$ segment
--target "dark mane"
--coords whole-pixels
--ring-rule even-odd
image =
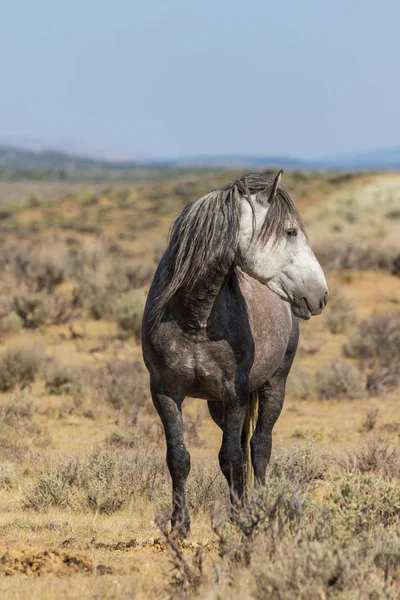
[[[205,275],[211,260],[222,270],[230,268],[237,246],[240,221],[240,204],[243,197],[253,206],[251,196],[261,194],[266,200],[273,182],[271,178],[261,174],[253,173],[243,176],[234,182],[226,184],[186,206],[176,218],[171,228],[168,247],[163,260],[163,267],[158,289],[158,295],[155,301],[153,313],[156,322],[160,322],[167,303],[178,290],[183,290],[188,294]],[[304,231],[298,211],[287,189],[279,184],[275,200],[271,204],[265,221],[259,234],[264,243],[273,235],[278,241],[283,235],[288,221],[298,225]]]

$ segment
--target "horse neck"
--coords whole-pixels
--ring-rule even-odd
[[[215,264],[210,266],[202,280],[197,284],[189,294],[182,293],[178,293],[174,299],[175,310],[175,314],[183,329],[195,333],[203,331],[210,326],[213,320],[213,310],[217,302],[223,287],[233,268],[233,264],[228,268],[221,268],[220,265]]]

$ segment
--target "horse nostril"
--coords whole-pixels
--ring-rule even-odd
[[[323,308],[327,305],[329,294],[330,293],[326,292],[325,293],[323,301]]]

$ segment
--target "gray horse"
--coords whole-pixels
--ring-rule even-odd
[[[328,290],[324,274],[309,245],[298,211],[288,191],[280,184],[281,170],[273,181],[262,174],[249,174],[212,192],[185,207],[173,223],[168,247],[157,269],[148,297],[143,319],[142,342],[144,361],[149,371],[152,399],[164,426],[167,445],[167,462],[173,485],[172,531],[183,536],[189,531],[190,520],[185,497],[186,482],[190,469],[190,456],[185,446],[181,407],[185,396],[207,399],[212,419],[224,430],[219,457],[220,467],[228,482],[232,501],[242,498],[246,476],[252,472],[258,484],[264,484],[266,468],[271,454],[272,429],[282,409],[286,382],[297,348],[299,333],[298,317],[305,319],[321,313],[327,302]]]

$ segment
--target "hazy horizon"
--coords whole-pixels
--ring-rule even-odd
[[[400,146],[398,111],[400,83],[397,77],[399,50],[397,28],[400,6],[392,0],[347,3],[343,0],[330,5],[311,0],[301,3],[289,0],[270,6],[260,0],[246,3],[204,0],[201,4],[189,4],[183,0],[139,2],[118,0],[112,4],[90,0],[82,3],[72,0],[66,5],[56,5],[48,0],[40,0],[33,4],[25,0],[14,0],[3,7],[0,29],[0,48],[2,52],[0,109],[1,115],[0,140],[30,138],[55,146],[61,142],[86,148],[89,155],[99,152],[113,158],[162,158],[213,154],[282,155],[307,159]]]

